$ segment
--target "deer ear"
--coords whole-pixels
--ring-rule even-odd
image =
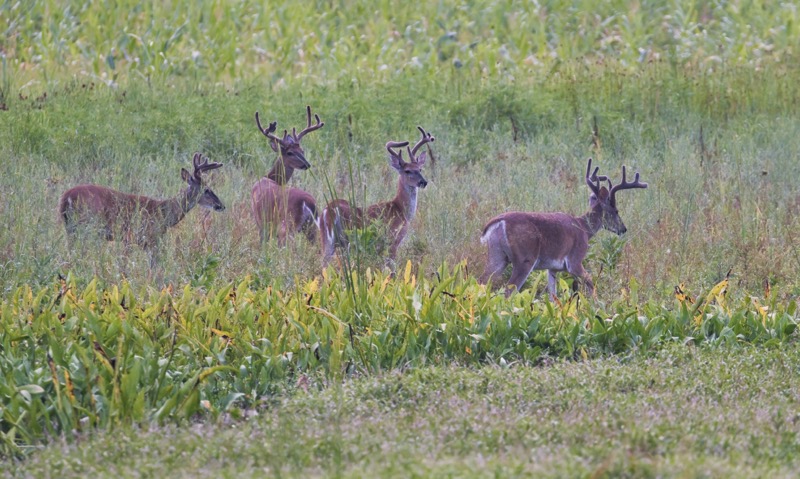
[[[399,172],[402,172],[404,168],[405,163],[403,160],[401,155],[398,155],[390,154],[390,158],[389,160],[390,164],[393,168]]]
[[[189,171],[184,168],[181,168],[181,177],[184,181],[188,182],[190,181],[192,177],[191,173],[189,173]]]
[[[590,208],[594,208],[597,205],[602,202],[609,202],[609,190],[602,186],[597,194],[591,194],[589,202],[590,204]]]
[[[426,160],[426,156],[427,156],[425,151],[424,151],[417,157],[415,162],[420,166],[423,166]]]
[[[271,139],[269,143],[274,152],[279,152],[279,147],[276,141]]]

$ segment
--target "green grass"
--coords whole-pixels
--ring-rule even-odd
[[[613,358],[588,362],[554,362],[539,368],[524,367],[467,369],[448,366],[382,374],[331,386],[312,380],[299,382],[294,395],[263,404],[245,422],[222,417],[218,422],[116,430],[112,433],[82,435],[53,445],[21,465],[0,465],[10,477],[108,477],[138,477],[168,472],[175,477],[225,477],[263,475],[297,477],[531,477],[794,477],[800,451],[797,418],[800,358],[795,348],[746,348],[727,350],[678,347],[668,348],[651,357]]]
[[[26,460],[35,476],[85,454],[90,467],[103,467],[91,454],[119,454],[114,448],[177,441],[175,456],[157,456],[178,474],[191,475],[198,462],[175,460],[210,435],[239,459],[218,458],[208,475],[271,469],[294,474],[393,475],[487,474],[618,475],[790,475],[796,432],[786,419],[795,385],[782,368],[795,368],[800,268],[798,245],[800,126],[797,52],[800,36],[797,7],[790,3],[624,2],[428,2],[417,6],[351,0],[300,4],[226,1],[0,3],[0,278],[0,455]],[[271,168],[275,155],[254,125],[254,111],[283,128],[302,126],[307,103],[327,124],[302,142],[313,167],[291,181],[325,203],[333,193],[366,204],[390,199],[397,183],[382,146],[389,140],[415,140],[419,124],[436,136],[413,228],[399,254],[399,277],[386,281],[379,259],[366,255],[355,276],[320,275],[317,244],[259,245],[249,209],[250,187]],[[478,235],[488,218],[508,210],[584,212],[589,196],[583,178],[587,156],[615,179],[625,163],[651,185],[620,197],[620,212],[630,232],[622,239],[601,231],[585,263],[599,292],[594,299],[562,297],[552,304],[542,293],[545,276],[532,274],[525,292],[506,300],[474,284],[484,265]],[[178,194],[181,171],[196,150],[226,165],[208,178],[228,209],[220,215],[194,211],[165,237],[156,272],[140,248],[88,240],[83,249],[69,250],[55,206],[64,190],[87,181],[157,198]],[[546,398],[587,400],[587,408],[612,412],[611,434],[568,406],[536,412],[536,397],[520,399],[523,411],[543,422],[485,424],[473,430],[440,404],[463,404],[465,413],[487,418],[492,389],[458,390],[459,385],[491,381],[509,402],[493,403],[504,415],[526,390]],[[643,404],[613,386],[630,378],[652,379],[658,360],[684,365],[688,385],[631,386],[650,400]],[[322,403],[381,418],[362,433],[346,428],[353,416],[320,417]],[[422,392],[395,403],[364,401],[370,390],[400,383]],[[392,436],[385,430],[415,412],[432,432],[415,444],[409,427]],[[265,460],[263,442],[247,444],[239,428],[279,445]],[[731,427],[718,416],[698,412],[704,406],[735,412]],[[727,361],[743,371],[717,383],[717,370],[731,371]],[[98,449],[94,441],[118,432],[121,440]],[[745,447],[745,439],[774,445],[769,451]],[[536,388],[561,378],[570,390]],[[659,424],[652,437],[642,416]],[[674,298],[678,285],[692,298]],[[241,421],[256,409],[261,419]]]

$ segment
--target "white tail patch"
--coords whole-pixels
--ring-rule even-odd
[[[490,239],[499,228],[502,232],[504,238],[506,235],[506,229],[505,220],[501,220],[493,224],[487,228],[485,233],[482,236],[480,240],[481,244],[487,244]]]

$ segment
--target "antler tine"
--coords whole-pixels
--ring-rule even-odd
[[[410,151],[411,158],[413,161],[414,156],[420,147],[427,143],[435,141],[435,138],[431,134],[427,132],[420,126],[417,127],[421,133],[422,137],[415,145]]]
[[[409,141],[403,141],[399,142],[393,141],[389,141],[386,145],[387,151],[392,155],[398,155],[402,156],[402,150],[398,152],[393,151],[394,148],[401,148],[405,147],[409,145]]]
[[[599,195],[600,189],[599,181],[607,180],[607,177],[603,175],[599,176],[597,174],[599,170],[599,166],[595,168],[593,173],[590,175],[592,163],[592,158],[589,158],[588,161],[586,173],[586,181],[587,185],[595,195]]]
[[[297,143],[308,133],[316,130],[324,126],[324,122],[322,122],[317,114],[314,115],[316,123],[313,126],[311,122],[312,110],[309,104],[307,107],[307,126],[298,134],[294,134],[295,130],[293,128],[293,135]]]
[[[647,188],[649,184],[639,181],[640,176],[639,172],[635,172],[634,181],[629,183],[626,178],[626,166],[623,165],[622,170],[622,179],[620,184],[611,187],[610,192],[610,196],[612,200],[614,200],[616,192],[627,189],[642,188]]]
[[[209,163],[208,157],[203,157],[202,153],[198,152],[194,154],[193,160],[194,172],[195,176],[199,178],[203,172],[219,168],[224,164],[215,162]],[[202,158],[202,164],[200,161]]]
[[[266,130],[263,128],[260,122],[259,113],[255,112],[255,117],[257,125],[262,134],[271,140],[281,142],[281,140],[273,134],[277,128],[277,121],[271,122]]]

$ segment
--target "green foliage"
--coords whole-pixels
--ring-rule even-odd
[[[214,418],[225,412],[241,417],[247,409],[260,409],[304,375],[332,380],[395,369],[429,365],[538,364],[549,357],[585,359],[607,355],[655,351],[670,343],[725,345],[763,344],[774,347],[794,340],[799,319],[795,302],[785,305],[769,297],[765,305],[753,297],[728,298],[726,279],[693,302],[684,297],[671,307],[648,302],[633,303],[625,296],[607,305],[575,296],[556,303],[534,300],[528,291],[508,299],[485,290],[459,268],[441,267],[433,279],[415,277],[409,264],[395,279],[367,270],[363,280],[354,279],[352,293],[337,276],[307,280],[292,291],[252,288],[249,278],[218,288],[151,291],[145,296],[137,295],[127,283],[106,286],[94,279],[82,287],[73,277],[39,290],[21,286],[1,303],[0,347],[3,455],[17,455],[48,437],[146,422],[183,422],[198,416]]]
[[[120,427],[111,432],[80,434],[80,440],[57,444],[22,461],[0,462],[0,475],[7,477],[34,477],[56,475],[61,478],[150,476],[195,477],[203,478],[268,476],[315,477],[487,477],[794,477],[798,464],[798,425],[791,420],[796,416],[796,392],[800,386],[800,353],[794,344],[777,348],[752,347],[733,348],[670,346],[652,355],[617,356],[591,361],[548,361],[546,367],[480,367],[435,366],[354,378],[331,387],[313,377],[301,376],[295,394],[285,396],[256,411],[249,411],[247,420],[232,419],[194,423],[190,427],[168,424],[156,427]]]

